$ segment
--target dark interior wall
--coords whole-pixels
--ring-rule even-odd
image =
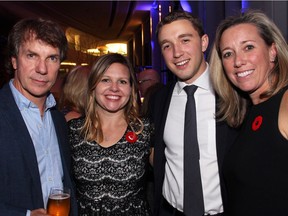
[[[282,32],[288,42],[288,17],[287,13],[288,9],[288,1],[214,1],[185,1],[191,9],[193,14],[200,17],[203,23],[205,30],[209,37],[209,47],[205,55],[208,56],[210,50],[214,39],[216,29],[220,21],[226,17],[247,9],[249,8],[262,10],[264,12],[275,22]],[[128,56],[135,67],[143,67],[147,66],[152,67],[159,71],[167,72],[167,69],[163,60],[155,33],[156,27],[159,20],[159,14],[160,12],[162,17],[169,13],[170,10],[182,9],[181,1],[171,1],[161,0],[157,2],[158,6],[154,5],[150,10],[150,17],[146,18],[136,31],[133,37],[128,42]],[[7,11],[0,6],[0,17],[1,21],[0,36],[0,86],[10,77],[5,72],[4,62],[6,50],[5,49],[8,32],[14,24],[20,17],[13,16]],[[162,8],[158,8],[160,4]]]

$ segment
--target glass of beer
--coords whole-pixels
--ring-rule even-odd
[[[70,189],[66,188],[56,187],[55,188],[51,188],[51,189],[48,200],[47,207],[47,213],[51,215],[52,216],[67,216],[69,215],[70,207]]]

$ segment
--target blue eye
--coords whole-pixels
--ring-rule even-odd
[[[59,58],[56,56],[50,56],[49,59],[54,62],[57,62]]]

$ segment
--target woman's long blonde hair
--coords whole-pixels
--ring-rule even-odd
[[[269,79],[271,83],[270,89],[259,96],[262,98],[268,98],[274,95],[284,87],[288,85],[288,46],[281,32],[275,24],[263,13],[258,10],[250,10],[245,13],[232,17],[227,18],[221,22],[216,31],[215,42],[210,57],[211,78],[216,92],[219,96],[217,117],[221,120],[226,120],[229,125],[233,127],[237,127],[241,125],[247,112],[247,109],[251,101],[248,95],[235,87],[229,80],[224,70],[221,59],[220,42],[223,32],[233,26],[240,24],[252,24],[257,28],[260,36],[265,42],[268,47],[274,44],[277,50],[277,55],[275,59],[274,66],[269,75]]]

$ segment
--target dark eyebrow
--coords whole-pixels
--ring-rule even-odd
[[[37,56],[37,53],[36,52],[29,49],[27,49],[27,52],[31,54],[36,54]]]
[[[40,55],[36,52],[31,50],[32,49],[27,49],[27,51],[30,55],[31,54],[39,56]],[[56,57],[56,58],[60,58],[60,54],[56,53],[54,54],[50,54],[52,55],[47,56],[47,58]]]
[[[193,34],[189,33],[184,33],[186,34],[182,34],[177,37],[180,39],[186,37],[193,37]],[[165,39],[159,43],[161,47],[164,43],[169,43],[169,41]]]
[[[189,37],[193,37],[193,34],[189,33],[185,33],[187,34],[182,34],[178,36],[178,38]]]

